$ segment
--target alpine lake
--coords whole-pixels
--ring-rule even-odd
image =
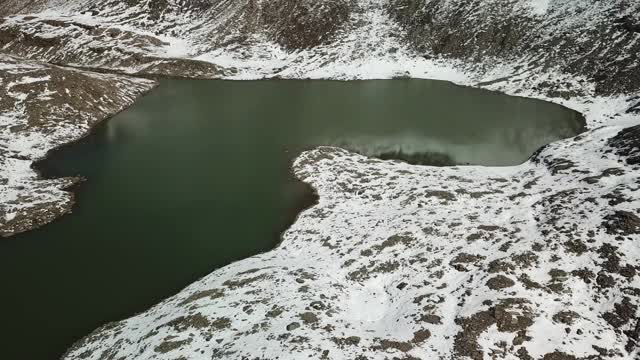
[[[0,240],[0,305],[2,312],[0,359],[50,360],[59,358],[71,344],[105,323],[129,317],[170,296],[197,279],[229,263],[272,249],[299,212],[315,202],[311,188],[294,179],[290,163],[303,151],[321,145],[338,146],[370,156],[401,160],[420,165],[473,165],[503,166],[520,164],[542,145],[581,133],[585,122],[581,115],[559,105],[454,85],[439,81],[406,79],[344,82],[305,80],[228,81],[162,80],[160,86],[125,111],[101,123],[89,136],[55,151],[37,166],[45,177],[80,176],[88,179],[75,187],[76,201],[73,212],[37,230]]]

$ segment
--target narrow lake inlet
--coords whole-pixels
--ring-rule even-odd
[[[56,152],[40,165],[46,177],[80,175],[89,179],[77,188],[77,204],[72,213],[46,227],[0,241],[0,280],[4,287],[0,305],[5,310],[3,359],[57,359],[72,343],[100,325],[137,313],[169,296],[200,277],[223,265],[273,248],[279,242],[279,234],[295,217],[298,211],[313,201],[306,186],[291,178],[290,163],[300,152],[321,145],[338,146],[367,155],[430,165],[470,164],[501,166],[521,164],[541,145],[582,132],[584,122],[581,115],[558,105],[427,80],[333,81],[219,81],[163,80],[159,88],[122,113],[100,125],[94,134]],[[33,329],[48,334],[38,338],[38,346],[32,346]]]

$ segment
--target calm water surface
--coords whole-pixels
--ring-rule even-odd
[[[507,165],[521,163],[542,144],[578,133],[583,125],[578,114],[556,105],[455,86],[442,82],[419,80],[370,81],[358,82],[292,81],[237,82],[165,80],[158,89],[127,110],[100,126],[93,135],[55,153],[41,166],[48,176],[82,175],[89,179],[77,188],[77,204],[73,213],[44,228],[0,241],[0,359],[50,360],[58,358],[70,344],[101,324],[135,314],[173,294],[200,277],[225,264],[272,248],[300,205],[300,185],[290,178],[289,163],[300,151],[320,144],[339,145],[370,155],[405,153],[442,153],[441,158],[461,164]]]

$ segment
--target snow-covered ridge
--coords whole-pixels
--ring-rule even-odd
[[[460,73],[473,74],[472,82],[492,81],[517,74],[534,78],[518,84],[520,89],[536,89],[540,93],[559,98],[580,95],[610,95],[638,92],[640,80],[638,56],[640,49],[640,3],[626,0],[604,0],[596,2],[585,0],[493,0],[478,2],[458,0],[333,0],[311,1],[274,0],[125,1],[121,0],[42,0],[23,7],[19,15],[7,17],[0,25],[0,47],[3,51],[30,58],[83,67],[97,67],[130,73],[237,79],[276,77],[289,78],[384,78],[396,76],[429,77],[437,76],[455,80],[452,69]],[[537,79],[552,73],[551,78]]]
[[[557,102],[584,113],[589,130],[580,136],[548,145],[521,166],[502,168],[471,167],[433,168],[373,160],[335,148],[320,148],[300,155],[293,168],[297,176],[313,186],[321,197],[318,204],[300,215],[277,249],[221,268],[141,315],[100,328],[70,349],[64,359],[241,359],[245,358],[408,359],[489,358],[520,359],[637,359],[640,355],[640,212],[640,132],[639,2],[623,0],[493,0],[478,2],[458,0],[250,1],[186,1],[53,0],[36,2],[0,23],[0,51],[28,58],[125,73],[240,79],[279,77],[349,79],[406,77],[433,78]],[[270,21],[269,14],[286,12],[286,22]],[[332,22],[325,32],[319,31],[322,20]]]

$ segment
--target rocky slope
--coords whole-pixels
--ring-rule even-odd
[[[108,0],[104,1],[51,2],[45,6],[38,3],[21,8],[21,13],[45,8],[41,13],[6,18],[0,29],[0,46],[3,50],[20,56],[79,66],[99,67],[132,73],[214,78],[234,75],[238,71],[232,66],[227,67],[207,61],[201,61],[195,56],[215,49],[231,47],[242,57],[246,47],[267,41],[288,50],[306,49],[328,42],[348,18],[354,3],[343,0],[307,1],[258,1],[254,0],[232,1],[186,1],[181,0],[141,1]]]
[[[333,148],[320,148],[301,155],[293,167],[298,177],[311,184],[320,196],[319,204],[301,214],[278,248],[218,270],[141,315],[98,329],[67,352],[64,359],[241,359],[245,358],[410,359],[456,358],[555,359],[637,359],[640,355],[640,200],[638,196],[640,136],[639,2],[623,0],[544,0],[468,1],[464,0],[236,1],[55,0],[30,2],[0,23],[0,51],[17,56],[74,66],[134,74],[242,79],[271,77],[355,79],[360,78],[429,77],[557,102],[584,113],[589,130],[580,136],[546,146],[522,166],[503,168],[432,168],[373,160]]]
[[[433,76],[434,65],[449,70],[453,67],[474,75],[474,80],[480,81],[526,73],[534,77],[552,73],[555,81],[540,79],[519,87],[546,90],[551,97],[570,97],[574,95],[608,95],[638,91],[640,76],[637,53],[640,49],[640,3],[629,0],[605,0],[596,2],[585,0],[493,0],[480,2],[457,0],[324,0],[320,1],[264,0],[225,1],[221,0],[184,1],[180,0],[147,1],[139,0],[51,0],[24,2],[19,15],[7,17],[0,26],[0,46],[3,51],[26,57],[79,66],[108,68],[117,71],[183,76],[248,78],[278,77],[363,78],[399,76]],[[558,74],[580,81],[566,83]]]
[[[640,87],[640,68],[637,55],[640,50],[640,4],[635,1],[585,1],[581,0],[559,1],[542,0],[520,1],[491,0],[481,2],[434,0],[392,0],[388,6],[393,17],[407,31],[405,37],[416,51],[427,56],[441,56],[461,59],[487,67],[494,61],[504,61],[522,64],[523,69],[551,69],[574,76],[585,77],[585,81],[594,84],[596,96],[638,91]],[[560,96],[572,96],[570,92],[554,94]],[[580,92],[581,85],[572,91]]]

